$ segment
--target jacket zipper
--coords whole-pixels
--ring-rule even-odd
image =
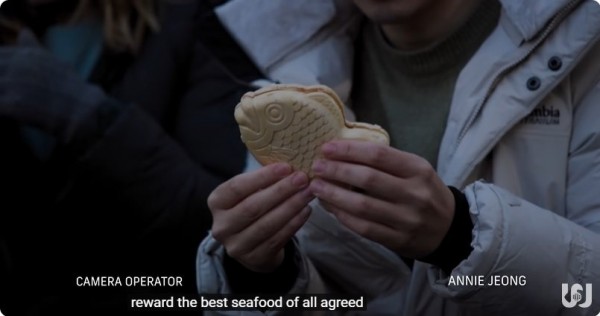
[[[458,148],[462,141],[467,131],[473,124],[475,120],[480,113],[484,105],[489,98],[492,92],[498,84],[502,76],[528,58],[533,51],[546,39],[550,32],[555,29],[557,24],[563,20],[574,8],[581,0],[572,0],[555,15],[545,28],[536,42],[523,57],[522,57],[508,66],[498,72],[494,79],[487,89],[484,97],[481,102],[479,102],[474,111],[472,111],[468,118],[467,122],[460,131],[457,143],[455,148]]]

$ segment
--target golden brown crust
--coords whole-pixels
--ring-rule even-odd
[[[260,89],[254,92],[249,92],[244,95],[236,108],[235,117],[240,127],[242,139],[250,151],[262,165],[277,162],[289,162],[295,169],[304,171],[311,176],[311,162],[319,156],[319,149],[322,144],[333,139],[349,139],[371,141],[389,145],[389,137],[386,131],[377,125],[359,122],[349,122],[345,120],[343,103],[334,91],[323,85],[306,86],[287,84],[277,84]]]

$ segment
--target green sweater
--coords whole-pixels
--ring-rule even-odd
[[[387,41],[378,26],[370,22],[364,22],[358,44],[354,79],[355,83],[352,97],[354,110],[359,121],[379,124],[389,132],[392,146],[401,150],[416,154],[428,160],[433,166],[437,165],[438,152],[445,127],[456,80],[461,70],[498,23],[500,6],[497,0],[483,0],[471,17],[450,37],[424,50],[407,52],[396,49]]]

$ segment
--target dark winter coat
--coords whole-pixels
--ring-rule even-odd
[[[65,314],[68,310],[80,311],[82,315],[124,308],[127,297],[141,293],[195,293],[194,263],[197,246],[212,222],[206,204],[207,195],[220,183],[244,169],[245,153],[233,115],[233,109],[242,94],[251,88],[248,82],[259,76],[258,72],[224,31],[196,1],[172,3],[164,4],[160,11],[161,31],[149,35],[137,57],[105,51],[92,74],[91,81],[101,86],[110,94],[117,109],[100,137],[75,150],[66,146],[58,146],[48,160],[40,160],[23,140],[22,129],[27,123],[0,117],[0,218],[0,309],[7,315]],[[183,276],[183,287],[134,288],[126,287],[82,287],[77,285],[77,276],[141,276]],[[10,0],[3,5],[0,14],[15,14],[6,10],[10,4],[23,1]],[[234,63],[226,65],[228,57]]]

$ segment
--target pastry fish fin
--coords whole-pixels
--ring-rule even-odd
[[[308,93],[308,97],[324,106],[329,112],[342,122],[346,121],[345,120],[344,115],[344,107],[342,102],[334,94],[333,96],[324,92],[314,92],[309,94]]]

